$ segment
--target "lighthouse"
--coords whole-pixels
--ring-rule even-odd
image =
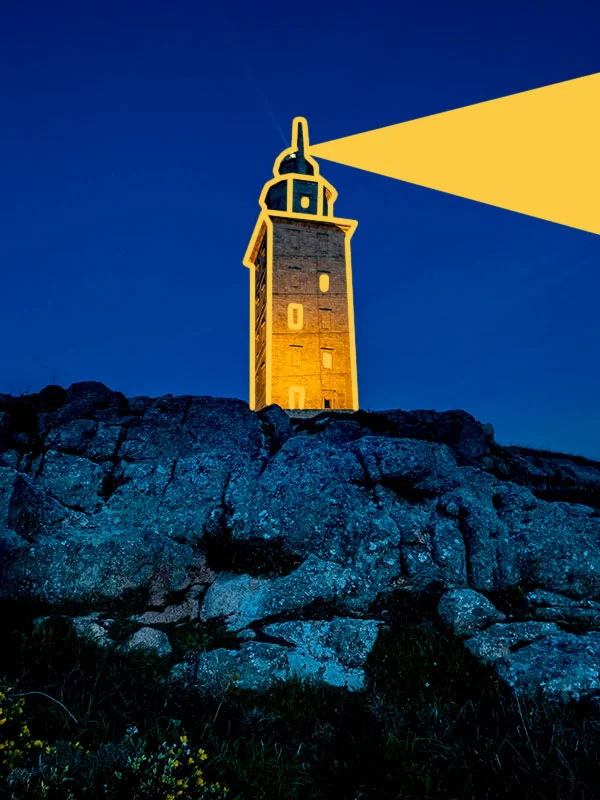
[[[357,226],[356,221],[336,217],[334,213],[337,191],[320,174],[319,165],[310,155],[307,120],[297,116],[292,123],[292,145],[276,158],[273,170],[274,177],[266,183],[259,198],[260,212],[243,263],[250,271],[250,408],[257,410],[274,403],[291,413],[296,410],[358,410],[358,393],[350,240]]]

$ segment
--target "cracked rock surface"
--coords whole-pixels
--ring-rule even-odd
[[[171,659],[170,638],[178,626],[217,629],[231,638],[239,634],[234,648],[213,646],[174,671],[177,676],[232,670],[248,687],[298,674],[354,689],[365,687],[365,660],[379,629],[378,609],[397,592],[435,592],[441,597],[440,614],[475,656],[490,664],[514,690],[532,692],[535,684],[558,696],[585,696],[600,690],[592,673],[600,624],[600,464],[578,457],[497,445],[491,428],[462,411],[325,412],[314,419],[292,419],[276,406],[254,414],[243,401],[205,397],[128,398],[93,381],[22,397],[0,396],[0,600],[25,604],[42,614],[67,613],[105,644],[109,638],[102,620],[122,612],[143,630],[139,640],[161,633],[155,652]],[[495,600],[508,592],[520,592],[519,614],[508,613]]]
[[[269,625],[264,628],[265,635],[278,639],[280,643],[253,641],[243,641],[239,650],[218,649],[202,653],[190,654],[184,662],[173,667],[170,678],[173,683],[193,684],[205,691],[220,691],[232,683],[243,689],[265,690],[275,679],[284,680],[294,677],[314,680],[326,685],[358,691],[365,687],[364,663],[376,640],[378,623],[372,620],[335,618],[328,621],[296,621]]]

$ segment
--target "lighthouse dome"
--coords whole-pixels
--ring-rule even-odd
[[[314,175],[314,167],[302,156],[297,153],[291,153],[282,160],[279,169],[279,174],[286,174],[290,173]]]

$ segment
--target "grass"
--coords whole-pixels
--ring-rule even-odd
[[[141,752],[155,765],[162,742],[176,742],[183,732],[209,755],[204,769],[208,780],[230,786],[229,798],[305,800],[327,798],[344,800],[434,798],[486,799],[515,796],[537,798],[590,798],[598,796],[600,719],[592,706],[544,707],[508,697],[489,671],[476,662],[437,625],[431,610],[435,602],[406,600],[400,596],[387,606],[388,629],[381,634],[368,662],[373,686],[363,695],[293,681],[260,694],[233,687],[220,696],[169,694],[163,685],[169,665],[146,658],[127,658],[83,644],[72,636],[65,621],[43,625],[33,634],[26,619],[4,618],[2,670],[10,681],[19,680],[19,692],[41,691],[65,705],[77,721],[44,695],[26,696],[25,716],[32,736],[55,748],[54,763],[69,765],[71,799],[107,797],[102,783],[122,771],[122,785],[111,795],[166,799],[171,788],[149,787],[141,793]],[[192,646],[207,646],[201,635],[196,642],[191,629],[183,634]],[[18,798],[42,795],[8,794],[0,788],[0,796]],[[54,796],[66,798],[64,784]],[[135,747],[129,732],[138,729]],[[181,800],[201,796],[188,792]]]

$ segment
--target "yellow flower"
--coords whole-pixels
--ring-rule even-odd
[[[174,760],[172,763],[173,768],[174,767],[178,767],[179,766],[179,762],[178,760]]]
[[[188,760],[187,764],[189,765],[193,765],[195,763],[193,758],[191,756]]]
[[[7,720],[4,717],[0,719],[0,725],[1,725],[5,724]]]
[[[176,786],[181,786],[183,785],[183,781],[184,780],[180,779],[176,781]]]
[[[187,743],[188,739],[189,738],[185,735],[181,735],[183,736],[180,736],[180,742],[184,744]]]
[[[45,752],[49,754],[51,751],[51,747],[47,745],[45,749]]]
[[[170,794],[166,796],[166,800],[175,800],[175,796],[174,794]]]
[[[42,747],[42,741],[38,739],[33,742],[34,747],[35,746],[38,747]]]
[[[199,777],[196,781],[197,786],[201,786],[200,787],[204,785],[204,781],[203,778]]]

